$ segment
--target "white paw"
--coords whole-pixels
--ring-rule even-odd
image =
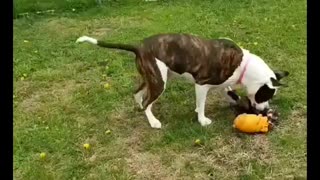
[[[155,119],[151,121],[149,121],[149,122],[152,128],[160,129],[161,127],[161,122],[159,120]]]
[[[212,123],[212,119],[211,121],[210,119],[206,117],[201,117],[203,118],[199,118],[199,123],[200,121],[201,126],[206,126],[211,124]]]

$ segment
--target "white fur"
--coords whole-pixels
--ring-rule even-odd
[[[152,108],[153,103],[152,103],[148,105],[145,111],[145,113],[147,117],[149,123],[152,128],[160,129],[161,127],[161,123],[153,114],[151,110]]]
[[[83,36],[79,38],[76,40],[76,43],[85,42],[89,42],[89,43],[97,45],[98,43],[97,39],[92,38],[87,36]]]
[[[168,70],[169,68],[165,65],[167,64],[165,64],[161,61],[159,59],[155,58],[156,59],[156,63],[160,71],[162,79],[164,83],[164,89],[166,88],[167,78]]]
[[[250,60],[250,62],[247,66],[247,69],[245,75],[244,73],[243,81],[242,83],[247,86],[247,91],[249,95],[251,94],[255,94],[255,92],[262,86],[260,85],[266,84],[271,88],[276,88],[274,87],[273,87],[271,82],[270,79],[272,77],[276,79],[276,77],[274,73],[264,61],[259,57],[253,54],[246,50],[243,50],[244,54],[243,59],[245,61]]]
[[[243,78],[242,84],[245,86],[247,91],[248,97],[253,105],[254,105],[256,109],[261,110],[262,110],[269,107],[269,103],[267,102],[259,103],[259,104],[255,102],[255,100],[254,96],[257,91],[262,85],[266,84],[270,87],[268,88],[273,88],[277,90],[277,88],[273,86],[271,81],[270,79],[271,77],[276,79],[276,77],[274,73],[271,69],[260,57],[249,52],[248,50],[242,49],[244,54],[243,58],[243,62],[244,61],[250,60]]]
[[[207,93],[209,91],[210,87],[209,85],[201,85],[195,84],[196,98],[196,110],[195,110],[198,114],[198,119],[199,123],[203,126],[207,126],[207,125],[211,124],[212,121],[208,118],[205,115],[205,105]]]

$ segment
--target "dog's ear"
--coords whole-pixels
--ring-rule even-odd
[[[272,84],[274,87],[278,87],[282,86],[287,87],[287,85],[280,83],[279,80],[275,79],[271,77],[270,79],[272,83]]]
[[[283,78],[288,76],[289,74],[289,72],[287,71],[274,71],[275,74],[278,81],[279,81]]]

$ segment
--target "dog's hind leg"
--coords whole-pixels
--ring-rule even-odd
[[[150,125],[153,128],[161,128],[161,123],[153,114],[151,109],[153,104],[161,95],[165,89],[166,83],[167,82],[168,68],[162,61],[156,59],[156,66],[153,66],[153,67],[155,71],[158,76],[150,77],[148,78],[147,83],[146,89],[147,95],[146,97],[143,101],[143,106],[146,107],[145,112],[146,115]]]
[[[198,113],[198,120],[201,125],[204,126],[211,124],[212,121],[208,118],[205,115],[205,107],[207,92],[209,91],[210,87],[207,85],[201,85],[197,84],[195,85],[196,97],[196,106],[197,106],[195,111]]]
[[[145,82],[141,83],[141,84],[135,92],[134,96],[135,100],[139,105],[140,108],[143,109],[143,104],[142,106],[143,98],[144,94],[145,96],[146,90],[147,87]]]

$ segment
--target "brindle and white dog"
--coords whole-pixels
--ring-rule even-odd
[[[101,41],[90,37],[84,36],[78,38],[76,42],[88,42],[102,47],[125,50],[135,53],[136,57],[135,61],[138,71],[142,77],[143,81],[136,91],[134,96],[137,102],[144,111],[152,128],[161,128],[161,123],[153,114],[151,110],[154,103],[165,90],[168,77],[173,74],[178,74],[186,77],[194,82],[196,95],[196,108],[195,110],[198,114],[198,120],[202,126],[210,125],[212,121],[205,116],[205,103],[208,90],[212,87],[227,88],[239,84],[244,86],[252,105],[259,110],[263,110],[269,106],[268,101],[275,95],[277,90],[281,85],[279,80],[288,75],[288,72],[279,72],[275,73],[261,58],[238,46],[230,40],[224,39],[205,39],[191,35],[185,34],[158,34],[144,39],[140,45],[134,45],[111,43]]]

